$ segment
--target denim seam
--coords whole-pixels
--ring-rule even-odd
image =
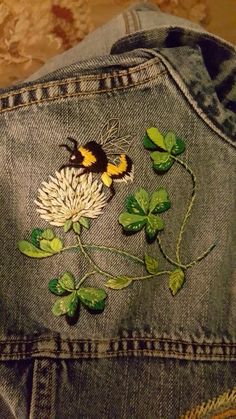
[[[160,63],[160,59],[156,57],[151,59],[146,62],[132,68],[132,67],[125,70],[115,71],[108,73],[102,73],[98,75],[94,75],[94,74],[77,77],[72,77],[61,80],[44,83],[39,83],[27,86],[27,88],[16,90],[15,89],[15,93],[11,93],[0,95],[0,99],[4,99],[16,96],[22,93],[26,93],[33,90],[41,89],[49,87],[53,87],[62,86],[69,83],[74,82],[92,81],[101,80],[111,79],[115,77],[123,76],[140,72],[140,70],[147,69],[151,67],[155,67],[157,63]]]
[[[133,21],[134,31],[135,32],[140,30],[139,21],[137,17],[137,13],[133,10],[130,11]]]
[[[53,396],[52,385],[52,361],[45,359],[46,358],[41,359],[35,359],[35,363],[33,368],[34,370],[33,375],[34,373],[33,381],[32,386],[33,384],[32,392],[30,408],[30,413],[29,417],[32,418],[37,417],[37,419],[44,418],[44,413],[47,413],[47,417],[52,417],[49,414],[53,406],[52,405],[51,400]],[[47,374],[43,373],[43,371],[47,370]]]
[[[125,11],[122,15],[124,20],[125,27],[125,31],[126,35],[129,35],[130,34],[129,29],[129,24],[127,16],[127,14]]]
[[[173,355],[180,358],[215,360],[236,360],[236,345],[219,343],[214,345],[207,343],[198,343],[192,342],[184,343],[180,341],[169,340],[169,342],[164,338],[155,339],[147,338],[135,338],[129,337],[125,338],[109,339],[101,341],[95,339],[93,340],[79,341],[62,340],[59,336],[47,340],[47,338],[36,341],[15,342],[11,341],[3,343],[0,347],[1,351],[0,359],[31,356],[47,353],[58,356],[62,355],[71,357],[76,356],[83,356],[92,357],[107,356],[125,354],[139,354],[158,356],[163,356],[167,357]]]
[[[63,99],[72,97],[83,96],[88,96],[90,95],[103,93],[119,91],[120,90],[124,90],[144,84],[156,79],[161,75],[167,74],[166,70],[152,76],[147,79],[144,79],[138,82],[131,83],[126,86],[115,87],[110,89],[100,89],[92,91],[86,91],[67,94],[65,94],[61,93],[61,94],[53,97],[49,97],[36,100],[13,106],[1,109],[0,114],[5,112],[35,104],[49,102],[59,99]],[[1,101],[1,96],[0,99]]]
[[[112,351],[84,352],[80,351],[74,351],[72,352],[63,350],[59,351],[55,351],[48,349],[42,349],[37,351],[23,352],[17,352],[9,354],[0,354],[0,361],[16,360],[20,360],[28,358],[32,358],[51,357],[55,359],[77,359],[84,358],[88,359],[107,358],[125,356],[146,356],[166,358],[172,358],[193,361],[217,361],[226,362],[224,361],[232,362],[236,362],[236,354],[230,355],[232,354],[227,355],[217,354],[210,355],[204,354],[199,354],[183,353],[175,351],[164,351],[156,349],[152,350],[146,349],[122,350]]]
[[[210,342],[212,343],[205,342],[201,342],[201,343],[193,341],[179,340],[165,338],[159,337],[150,338],[146,337],[127,337],[129,338],[121,337],[114,338],[94,339],[81,339],[75,338],[73,339],[69,338],[65,339],[63,338],[59,338],[60,342],[65,343],[87,343],[91,342],[96,344],[97,343],[106,343],[113,342],[111,343],[122,342],[152,342],[156,343],[160,342],[174,344],[181,344],[196,347],[204,346],[217,347],[236,347],[236,342],[231,342],[227,343],[221,342]],[[58,336],[52,337],[42,337],[31,339],[11,339],[1,340],[0,344],[16,344],[14,343],[25,344],[39,342],[53,342],[58,339]]]
[[[132,10],[127,10],[126,13],[127,23],[128,35],[130,35],[135,32],[135,25],[132,13]]]

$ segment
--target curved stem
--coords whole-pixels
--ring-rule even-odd
[[[157,238],[157,239],[159,246],[161,252],[167,261],[168,261],[173,265],[177,267],[179,267],[186,270],[187,266],[182,264],[175,261],[170,257],[166,254],[162,246],[161,240],[159,234]]]
[[[141,263],[139,264],[145,265],[144,261],[142,259],[123,250],[118,249],[111,247],[102,245],[84,244],[83,243],[83,248],[86,249],[92,249],[104,251],[108,251],[112,253],[118,254],[132,260],[136,263]],[[74,245],[72,246],[64,247],[61,251],[74,249],[78,249],[79,247],[78,245]]]
[[[99,250],[103,250],[119,254],[132,260],[137,263],[139,263],[143,265],[145,265],[144,261],[138,257],[129,253],[129,252],[111,247],[100,245],[85,244],[84,247],[84,248],[91,249]]]
[[[95,270],[84,275],[82,279],[81,279],[76,287],[76,289],[78,289],[80,285],[84,282],[86,278],[93,274],[98,273],[107,277],[112,278],[116,278],[111,274],[99,268],[99,266],[94,262],[90,256],[85,250],[85,245],[82,244],[81,240],[79,234],[77,237],[78,242],[78,246],[74,246],[68,247],[71,248],[79,248],[81,252],[83,255],[93,267],[94,269]],[[151,279],[151,278],[165,274],[169,274],[172,272],[165,270],[167,271],[162,271],[155,274],[151,274],[143,276],[130,278],[132,281],[136,280],[140,280]],[[63,250],[68,249],[69,248],[64,248]]]
[[[93,267],[96,272],[107,277],[112,278],[116,278],[113,275],[99,268],[99,266],[94,262],[90,256],[84,249],[84,247],[82,243],[79,234],[77,237],[78,242],[78,246],[81,251],[81,252],[88,261]]]
[[[136,280],[143,280],[152,278],[158,276],[165,274],[169,274],[172,272],[170,271],[162,271],[155,274],[152,274],[140,277],[129,278],[132,279],[133,281]]]
[[[187,170],[190,175],[192,179],[193,187],[191,197],[181,226],[178,237],[176,247],[176,255],[177,261],[180,267],[181,262],[180,259],[180,248],[183,236],[187,221],[190,215],[196,196],[196,177],[191,168],[184,162],[177,157],[176,157],[172,155],[171,157]]]
[[[76,286],[76,289],[78,289],[88,277],[93,275],[97,273],[97,271],[91,271],[93,272],[89,272],[84,275],[81,279]]]
[[[213,250],[216,245],[216,243],[213,244],[201,255],[195,260],[191,262],[185,266],[186,270],[188,268],[190,268],[194,266],[203,259]]]

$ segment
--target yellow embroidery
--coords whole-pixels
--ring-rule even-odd
[[[180,419],[201,419],[205,418],[218,419],[227,419],[231,418],[236,417],[236,386],[234,389],[225,393],[214,399],[204,403],[200,405],[189,411],[180,417]]]
[[[96,158],[92,153],[92,152],[88,150],[81,146],[80,148],[79,146],[79,150],[81,154],[84,158],[83,162],[82,163],[84,167],[89,167],[94,163],[96,162]]]
[[[212,419],[229,419],[236,418],[236,409],[227,409],[227,411],[221,413],[213,416]]]
[[[105,186],[110,187],[112,183],[112,179],[108,174],[106,171],[105,173],[103,173],[101,177],[102,181],[105,185]]]
[[[121,154],[120,157],[120,161],[118,165],[115,165],[111,163],[108,163],[107,170],[107,174],[110,175],[118,175],[125,172],[127,169],[127,163],[126,156],[125,154]]]

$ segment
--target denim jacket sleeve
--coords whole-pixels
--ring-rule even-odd
[[[179,21],[166,25],[166,16],[139,6],[117,19],[116,36],[106,55],[95,56],[94,50],[85,60],[70,60],[67,67],[59,58],[52,72],[47,70],[21,85],[1,91],[0,102],[1,240],[0,297],[0,417],[12,418],[150,418],[209,417],[226,412],[235,412],[236,309],[235,276],[236,233],[235,208],[236,127],[235,114],[235,48],[200,29]]]

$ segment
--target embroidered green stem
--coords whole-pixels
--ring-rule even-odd
[[[90,256],[85,250],[85,245],[83,245],[81,241],[80,236],[77,236],[78,244],[78,246],[80,250],[83,255],[94,268],[95,271],[91,273],[86,274],[81,280],[78,286],[88,277],[92,274],[97,273],[98,273],[107,277],[112,278],[116,278],[115,276],[103,270],[94,262]],[[147,276],[136,277],[130,278],[132,281],[137,280],[143,280],[148,279],[165,274],[169,274],[172,272],[170,271],[162,271],[155,274],[145,275]]]
[[[79,234],[77,237],[78,242],[78,246],[80,250],[83,255],[93,267],[96,272],[107,277],[112,278],[110,277],[115,278],[113,275],[105,271],[100,268],[99,267],[93,260],[87,252],[85,251],[84,246],[81,241]]]
[[[155,274],[152,274],[140,277],[138,277],[130,278],[134,281],[135,280],[142,280],[154,278],[154,277],[166,274],[171,274],[171,271],[162,271]]]
[[[79,288],[87,278],[97,273],[98,272],[94,270],[94,271],[89,272],[84,275],[80,280],[76,286],[76,289],[80,289]]]
[[[183,234],[186,226],[186,224],[191,213],[192,208],[196,197],[196,177],[191,168],[184,162],[177,157],[176,156],[172,156],[172,158],[185,168],[190,175],[192,179],[192,183],[193,185],[191,197],[184,217],[179,233],[177,240],[176,249],[176,254],[177,262],[181,267],[180,253],[181,243],[183,238]]]
[[[111,247],[101,245],[97,245],[85,244],[83,248],[92,249],[104,251],[108,251],[114,253],[119,254],[130,259],[135,262],[140,264],[144,265],[144,261],[138,257],[129,253],[129,252]]]
[[[177,267],[179,267],[186,270],[187,266],[182,264],[175,261],[169,256],[168,256],[164,250],[161,242],[160,235],[158,235],[157,239],[159,246],[161,252],[167,261],[169,262],[173,265]]]
[[[216,244],[215,242],[214,244],[213,244],[201,255],[195,260],[191,262],[185,266],[186,270],[188,268],[190,268],[194,266],[203,259],[215,248]]]
[[[194,266],[203,259],[215,248],[216,244],[217,243],[212,244],[206,251],[195,260],[185,265],[177,263],[177,262],[167,255],[163,248],[161,241],[160,236],[158,236],[157,239],[159,246],[161,252],[166,259],[168,261],[173,265],[177,267],[179,267],[185,270]]]
[[[83,248],[86,249],[106,251],[108,251],[112,253],[118,254],[131,260],[142,265],[144,265],[144,261],[142,259],[123,250],[117,249],[112,247],[101,245],[83,244]],[[78,245],[75,245],[71,246],[65,247],[60,251],[64,251],[74,249],[79,249],[79,247]]]

